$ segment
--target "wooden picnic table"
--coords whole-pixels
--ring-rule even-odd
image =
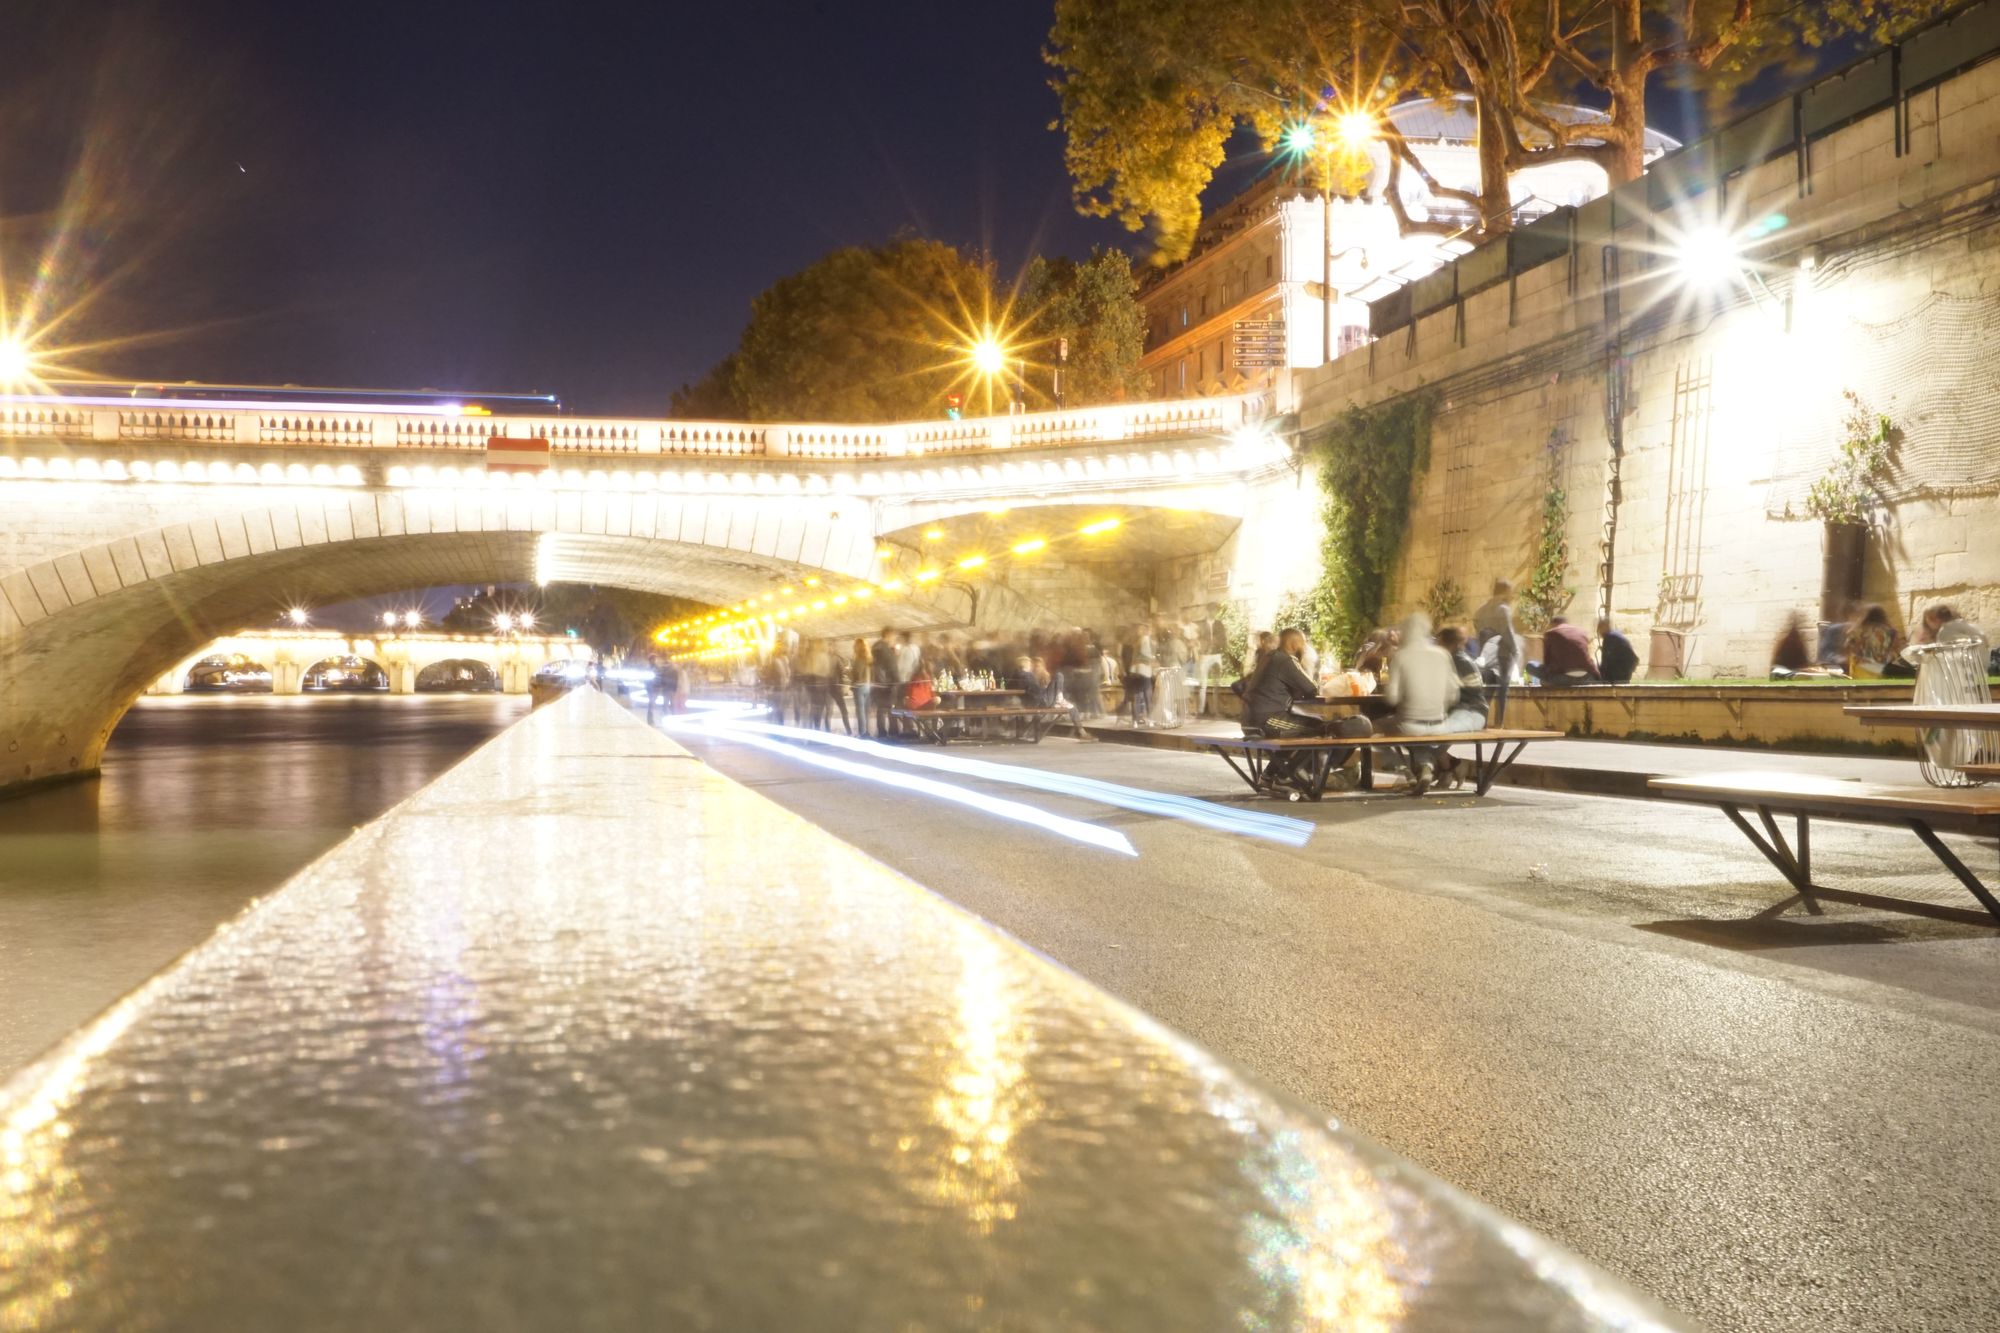
[[[970,711],[969,700],[1008,700],[1021,698],[1026,691],[1019,689],[993,688],[989,689],[959,689],[934,691],[940,701],[952,701],[949,706],[956,709]],[[985,708],[1005,705],[981,703],[978,707]]]
[[[1961,705],[1901,704],[1847,706],[1843,711],[1867,727],[1902,726],[1930,729],[1952,728],[1966,730],[2000,731],[2000,702]]]
[[[1974,787],[1945,788],[1868,782],[1785,772],[1734,772],[1649,779],[1649,788],[1663,798],[1717,806],[1788,882],[1810,911],[1818,912],[1816,897],[1987,925],[2000,924],[2000,900],[1938,835],[1948,831],[1985,839],[2000,839],[2000,792]],[[1816,818],[1904,827],[1914,833],[1944,867],[1981,903],[1984,914],[1947,906],[1828,887],[1814,880],[1809,823]],[[1777,822],[1781,816],[1796,820],[1795,837],[1788,843]],[[1759,817],[1761,831],[1744,815],[1746,810]],[[1771,915],[1787,906],[1790,900],[1768,910]]]

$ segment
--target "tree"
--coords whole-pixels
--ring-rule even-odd
[[[1158,262],[1182,259],[1192,246],[1201,215],[1200,199],[1234,134],[1247,128],[1270,151],[1288,124],[1347,108],[1372,117],[1390,164],[1384,197],[1406,233],[1447,230],[1411,220],[1399,205],[1400,174],[1415,170],[1438,197],[1468,204],[1482,221],[1462,234],[1475,241],[1510,225],[1510,174],[1538,164],[1583,157],[1602,166],[1614,184],[1633,179],[1643,168],[1648,83],[1655,72],[1703,77],[1714,91],[1742,87],[1765,69],[1846,37],[1874,41],[1945,7],[1944,0],[1391,0],[1058,0],[1048,48],[1077,206],[1087,214],[1118,217],[1131,230],[1154,226]],[[1443,190],[1380,112],[1395,99],[1469,93],[1479,125],[1480,180],[1474,190]],[[1578,122],[1551,114],[1546,101],[1587,92],[1606,104],[1604,116]],[[1342,187],[1337,163],[1328,187]]]
[[[759,294],[737,349],[698,381],[673,394],[673,415],[687,417],[876,422],[938,417],[954,390],[981,411],[991,390],[994,408],[1003,410],[1011,389],[1023,388],[1032,406],[1046,405],[1060,337],[1071,340],[1064,399],[1078,405],[1116,400],[1143,389],[1134,367],[1143,348],[1144,321],[1128,256],[1116,250],[1097,250],[1085,261],[1035,259],[1011,299],[997,293],[991,268],[940,242],[905,237],[882,247],[840,249]],[[988,335],[1007,348],[1006,369],[990,376],[975,375],[968,356],[971,345]]]
[[[734,353],[701,381],[675,396],[676,411],[703,416],[728,408],[753,420],[891,421],[940,415],[946,391],[964,372],[962,348],[992,307],[992,280],[987,267],[939,241],[904,238],[878,248],[849,247],[832,252],[804,270],[782,279],[753,300],[750,320]]]
[[[1018,305],[1030,312],[1022,336],[1035,350],[1037,364],[1054,367],[1060,362],[1065,406],[1086,406],[1144,396],[1147,379],[1136,368],[1144,348],[1145,322],[1129,257],[1121,251],[1096,248],[1087,260],[1035,258],[1024,277]],[[1066,362],[1059,355],[1060,339],[1069,345]]]
[[[697,381],[683,384],[670,396],[669,414],[676,418],[710,420],[737,420],[745,415],[744,405],[735,390],[736,356],[732,352]]]
[[[1725,100],[1774,66],[1809,72],[1838,42],[1880,44],[1950,6],[1951,0],[1593,0],[1414,0],[1432,37],[1446,42],[1473,93],[1499,110],[1495,125],[1507,136],[1506,159],[1511,170],[1532,158],[1583,157],[1604,167],[1613,185],[1634,179],[1643,171],[1647,93],[1654,74],[1702,80],[1713,99]],[[1552,71],[1555,85],[1589,90],[1608,106],[1603,123],[1565,123],[1551,116],[1528,95]],[[1529,148],[1522,130],[1539,131],[1544,147]]]

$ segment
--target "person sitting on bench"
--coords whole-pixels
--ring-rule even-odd
[[[1243,729],[1246,735],[1276,740],[1303,739],[1334,735],[1350,737],[1372,735],[1372,727],[1364,717],[1347,717],[1336,722],[1294,709],[1294,703],[1318,697],[1317,687],[1305,671],[1301,659],[1306,645],[1305,634],[1295,627],[1282,631],[1277,651],[1270,654],[1243,690]],[[1269,771],[1272,783],[1289,781],[1294,756],[1281,754],[1273,757]],[[1341,767],[1358,758],[1358,751],[1350,748],[1332,757]],[[1341,785],[1351,785],[1352,778],[1342,777]]]
[[[1579,628],[1569,623],[1565,617],[1557,616],[1551,618],[1544,635],[1542,662],[1527,664],[1527,672],[1543,685],[1579,685],[1599,682],[1601,678],[1598,668],[1591,656],[1589,639]]]
[[[1385,689],[1385,697],[1396,709],[1392,725],[1394,735],[1435,735],[1481,731],[1486,722],[1483,693],[1476,708],[1462,707],[1463,689],[1460,670],[1449,650],[1432,640],[1428,615],[1416,610],[1406,621]],[[1411,746],[1411,784],[1418,789],[1428,787],[1434,779],[1443,747]],[[1467,662],[1476,678],[1479,670]]]

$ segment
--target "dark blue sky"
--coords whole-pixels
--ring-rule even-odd
[[[0,259],[17,289],[65,215],[72,244],[54,267],[51,307],[94,292],[70,339],[159,336],[86,357],[93,368],[130,377],[557,392],[578,412],[650,414],[731,348],[758,290],[840,244],[883,242],[902,228],[992,253],[1007,274],[1033,252],[1082,253],[1094,242],[1143,247],[1142,239],[1073,212],[1041,49],[1051,12],[1040,0],[655,3],[309,3],[305,0],[20,0],[0,7]],[[80,210],[60,212],[63,189],[80,184]],[[1259,165],[1246,161],[1225,184],[1238,189]]]
[[[1032,0],[937,3],[397,3],[67,0],[6,7],[0,30],[11,78],[0,94],[0,202],[9,278],[18,284],[64,180],[92,153],[89,234],[61,268],[71,291],[131,265],[94,305],[87,326],[97,336],[180,330],[156,345],[97,356],[128,375],[219,380],[556,390],[579,411],[660,412],[674,386],[697,375],[731,347],[755,292],[838,244],[878,242],[904,228],[992,252],[1006,271],[1037,249],[1076,252],[1126,234],[1073,213],[1040,52],[1050,13]]]

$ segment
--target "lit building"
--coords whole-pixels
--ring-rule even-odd
[[[1436,268],[1444,259],[1470,248],[1464,241],[1430,235],[1403,236],[1383,193],[1388,181],[1387,147],[1377,144],[1371,179],[1361,195],[1327,200],[1276,170],[1204,220],[1189,258],[1149,279],[1139,295],[1147,317],[1146,349],[1139,363],[1156,397],[1170,398],[1240,391],[1269,381],[1270,370],[1236,365],[1231,334],[1238,321],[1275,321],[1283,330],[1284,365],[1297,369],[1327,361],[1321,290],[1325,251],[1331,252],[1332,356],[1367,342],[1368,302]],[[1431,174],[1444,188],[1477,188],[1476,120],[1468,97],[1451,102],[1411,101],[1386,113]],[[1517,224],[1529,222],[1561,206],[1581,204],[1606,192],[1607,176],[1588,161],[1567,161],[1520,171],[1513,178],[1512,203]],[[1436,200],[1417,172],[1404,170],[1398,188],[1412,220],[1442,221],[1469,229],[1475,221],[1469,208],[1455,200]],[[1665,136],[1648,130],[1647,161],[1678,145]],[[1551,105],[1544,109],[1564,119],[1586,120],[1601,114],[1582,108]]]

